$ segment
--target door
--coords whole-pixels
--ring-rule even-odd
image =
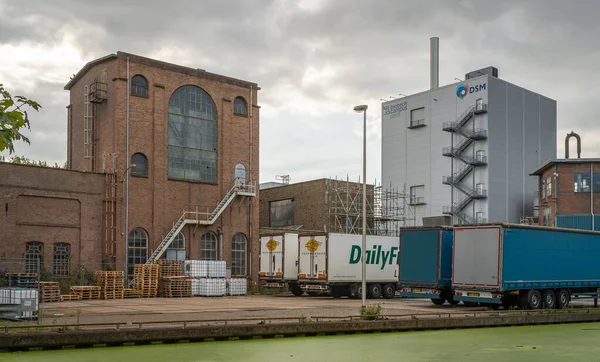
[[[298,276],[299,280],[308,280],[312,281],[319,280],[325,281],[327,276],[326,244],[327,240],[326,235],[320,235],[318,236],[304,236],[300,237],[300,244],[299,267]]]

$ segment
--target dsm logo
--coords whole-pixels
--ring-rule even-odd
[[[461,99],[461,100],[469,94],[470,94],[481,91],[486,90],[486,85],[485,83],[483,84],[471,86],[470,85],[465,83],[466,84],[460,84],[457,86],[456,93],[457,97]]]

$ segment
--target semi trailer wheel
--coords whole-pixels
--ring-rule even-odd
[[[445,299],[441,298],[440,299],[436,299],[432,298],[431,301],[436,305],[440,306],[444,304],[445,303]]]
[[[391,299],[394,298],[396,291],[396,290],[393,284],[387,284],[383,286],[383,297],[387,299]]]
[[[333,298],[338,299],[342,297],[344,293],[343,292],[342,287],[338,286],[332,286],[331,289],[331,294]]]
[[[382,292],[382,288],[380,284],[371,284],[367,286],[369,299],[370,298],[374,299],[378,299],[381,298]]]
[[[560,291],[559,289],[557,296],[556,305],[558,309],[563,309],[568,308],[570,301],[570,296],[569,292],[565,289],[561,289]]]
[[[302,295],[304,292],[299,285],[295,284],[291,284],[289,287],[290,290],[293,295],[298,297]]]
[[[534,310],[540,309],[542,305],[542,298],[541,293],[537,290],[530,290],[527,294],[527,305],[529,309]]]
[[[548,309],[555,309],[556,307],[556,295],[554,291],[550,289],[544,291],[542,298],[544,307]]]

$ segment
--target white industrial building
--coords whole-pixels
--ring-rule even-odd
[[[417,225],[421,225],[423,217],[450,215],[454,224],[490,222],[519,222],[524,216],[532,216],[538,181],[528,174],[543,162],[556,157],[556,134],[557,122],[556,101],[498,78],[498,70],[492,67],[477,70],[466,74],[465,81],[438,87],[438,38],[431,38],[431,90],[382,103],[382,183],[406,187],[410,204],[414,211]]]

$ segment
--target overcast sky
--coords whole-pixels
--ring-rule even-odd
[[[564,136],[572,129],[582,135],[582,157],[600,157],[600,101],[599,48],[597,38],[600,33],[600,1],[552,0],[526,1],[468,0],[272,0],[184,0],[161,1],[89,0],[0,0],[0,80],[11,92],[37,100],[44,108],[32,116],[31,146],[17,143],[16,154],[39,160],[63,163],[66,159],[66,108],[69,93],[62,88],[86,62],[119,50],[255,82],[262,88],[258,100],[261,107],[260,182],[274,181],[276,175],[290,174],[292,183],[322,177],[348,177],[355,182],[362,173],[362,117],[351,109],[358,104],[368,104],[368,182],[381,178],[381,98],[419,92],[429,89],[429,37],[440,37],[440,86],[454,82],[455,77],[463,79],[466,72],[491,65],[497,67],[501,78],[554,99],[558,101],[558,156],[564,157]]]

